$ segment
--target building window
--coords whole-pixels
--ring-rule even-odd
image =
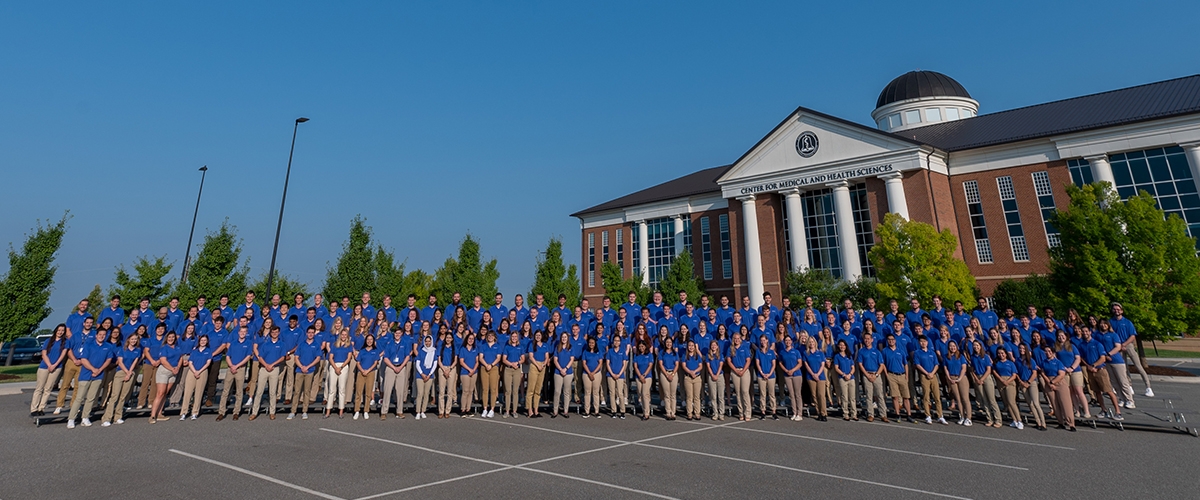
[[[1039,203],[1040,210],[1049,247],[1053,248],[1059,246],[1061,242],[1058,230],[1052,225],[1051,220],[1056,210],[1051,183],[1049,179],[1048,172],[1044,171],[1032,172],[1032,174],[1035,190]]]
[[[889,122],[889,129],[900,127],[902,124],[901,116],[898,112],[888,116],[887,118]]]
[[[633,269],[631,275],[636,275],[641,272],[640,238],[640,231],[636,224],[631,231]]]
[[[950,121],[951,120],[956,120],[960,118],[959,112],[959,108],[945,108],[946,120]]]
[[[812,268],[829,270],[835,277],[843,277],[843,272],[836,223],[832,190],[826,189],[805,192],[801,195],[803,211],[805,219],[805,231],[808,245],[810,266]]]
[[[1184,152],[1179,146],[1168,147],[1110,155],[1110,163],[1116,183],[1116,189],[1121,199],[1125,199],[1143,190],[1154,196],[1158,206],[1167,216],[1178,215],[1186,222],[1191,236],[1200,236],[1200,198]]]
[[[720,246],[722,265],[722,277],[730,280],[733,276],[732,267],[731,246],[729,222],[727,214],[722,214],[718,216],[719,224],[719,230]]]
[[[941,110],[938,108],[930,108],[926,110],[926,117],[927,121],[932,122],[937,122],[941,121]]]
[[[856,238],[859,249],[859,257],[862,276],[875,277],[875,269],[868,259],[868,253],[873,246],[874,240],[873,229],[867,192],[866,183],[860,183],[850,187],[851,204],[856,234]]]
[[[608,231],[602,231],[602,263],[606,263],[609,262],[609,242]]]
[[[674,235],[674,222],[672,218],[668,217],[646,221],[648,237],[648,256],[646,256],[649,267],[649,281],[651,286],[655,287],[667,273],[676,253]]]
[[[921,122],[920,110],[910,110],[905,112],[905,122],[908,124],[913,124]]]
[[[710,230],[708,217],[701,217],[699,220],[700,225],[701,243],[701,255],[703,275],[704,280],[713,280],[712,258]]]
[[[1014,261],[1019,262],[1025,262],[1029,261],[1029,255],[1017,204],[1013,182],[1011,176],[1002,176],[997,178],[997,184],[1004,211],[1005,219]]]
[[[595,287],[595,233],[588,233],[588,287]]]
[[[797,269],[791,253],[790,232],[790,222],[788,218],[788,214],[786,209],[780,210],[781,214],[784,242],[785,258],[790,270]]]
[[[689,250],[689,252],[692,247],[692,241],[691,220],[689,216],[683,216],[684,230],[683,240],[684,248],[679,251]],[[693,258],[694,260],[694,253]]]
[[[621,271],[621,276],[624,277],[625,262],[624,255],[623,232],[623,228],[620,228],[615,231],[616,239],[617,264]]]
[[[975,112],[973,110],[964,108],[965,109],[962,109],[963,118],[969,118],[975,116]]]
[[[984,264],[992,263],[993,259],[981,202],[977,181],[971,180],[963,183],[966,200],[968,206],[976,252],[979,263]]]
[[[1093,172],[1088,161],[1084,159],[1072,159],[1068,161],[1068,167],[1071,175],[1072,181],[1076,186],[1081,187],[1087,184],[1094,182]]]

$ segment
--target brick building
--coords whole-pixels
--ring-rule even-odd
[[[788,269],[822,268],[848,280],[875,273],[866,253],[875,242],[874,228],[889,211],[951,231],[960,239],[959,256],[966,262],[986,297],[1000,281],[1048,271],[1048,247],[1057,244],[1057,232],[1047,221],[1052,211],[1067,204],[1065,185],[1101,181],[1113,183],[1123,198],[1143,189],[1156,196],[1162,209],[1183,217],[1193,235],[1200,235],[1200,197],[1195,180],[1200,178],[1200,75],[1186,77],[978,116],[979,105],[959,83],[944,74],[916,70],[897,77],[879,95],[873,117],[875,128],[800,106],[732,164],[702,170],[572,214],[582,222],[582,282],[585,298],[602,296],[601,263],[615,261],[628,277],[640,271],[648,284],[656,285],[680,250],[694,248],[696,271],[713,295],[727,294],[737,302],[746,294],[759,306],[763,290],[779,295]]]

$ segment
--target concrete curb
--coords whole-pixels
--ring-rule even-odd
[[[1154,382],[1175,383],[1200,384],[1200,377],[1183,377],[1173,376],[1153,375],[1149,375],[1150,380]]]
[[[31,390],[36,389],[36,381],[30,381],[28,382],[17,382],[0,384],[0,396],[20,394],[23,390],[27,389]]]

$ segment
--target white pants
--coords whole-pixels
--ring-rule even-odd
[[[332,364],[328,367],[325,391],[326,411],[333,409],[335,395],[338,402],[338,409],[343,411],[346,401],[346,395],[347,383],[351,375],[351,368],[345,363]],[[339,375],[335,367],[342,369]]]

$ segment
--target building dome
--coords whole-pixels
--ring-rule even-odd
[[[911,71],[897,77],[887,84],[879,95],[877,101],[877,106],[872,115],[879,129],[893,132],[940,122],[972,117],[978,113],[978,104],[961,84],[949,76],[933,71]]]

